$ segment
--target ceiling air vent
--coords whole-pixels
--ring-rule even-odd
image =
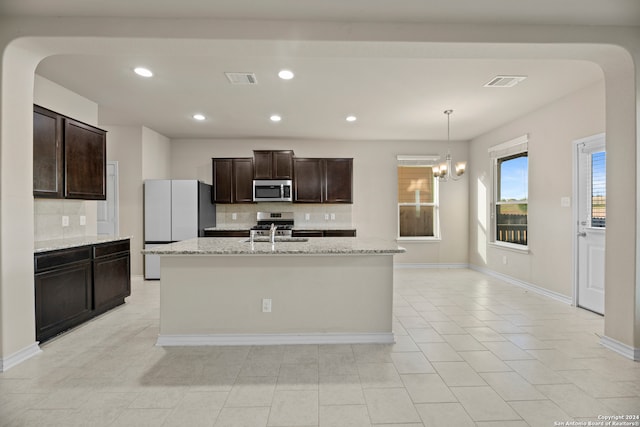
[[[252,85],[257,84],[257,80],[254,73],[238,72],[224,72],[227,78],[231,84],[247,84]]]
[[[512,87],[519,83],[527,78],[527,76],[519,76],[497,75],[490,81],[483,86],[486,87],[499,87],[501,88]]]

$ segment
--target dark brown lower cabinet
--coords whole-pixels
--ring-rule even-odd
[[[130,262],[129,239],[95,245],[91,245],[34,254],[34,268],[36,340],[41,343],[106,311],[125,302],[124,298],[130,295]]]
[[[93,308],[95,314],[99,314],[123,303],[125,297],[130,295],[131,291],[130,282],[130,254],[129,241],[109,243],[94,246],[93,275],[93,299],[94,303]]]
[[[250,237],[250,230],[249,229],[245,230],[204,230],[204,237],[241,237],[239,238],[246,237]]]
[[[292,236],[295,237],[356,237],[356,229],[334,230],[303,230],[299,229],[292,231]]]

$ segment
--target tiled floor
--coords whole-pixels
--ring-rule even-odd
[[[598,416],[640,414],[640,365],[599,346],[604,321],[597,315],[553,301],[470,270],[395,270],[395,345],[352,345],[166,348],[154,347],[158,327],[159,283],[136,281],[127,304],[42,346],[44,353],[0,375],[0,425],[5,426],[368,426],[554,426],[556,422],[597,420]]]

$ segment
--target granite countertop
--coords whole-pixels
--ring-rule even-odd
[[[355,230],[356,228],[352,226],[333,226],[313,225],[311,226],[297,226],[293,227],[294,231],[300,230],[309,231],[336,230]],[[246,231],[250,230],[253,225],[223,225],[221,226],[211,227],[203,229],[206,231]]]
[[[258,254],[287,255],[321,255],[325,254],[358,255],[389,255],[406,252],[404,248],[398,246],[396,242],[392,240],[353,237],[341,238],[340,237],[299,239],[295,241],[278,241],[274,244],[267,242],[256,242],[252,245],[246,238],[222,238],[206,237],[192,239],[151,248],[141,252],[145,254],[172,255],[254,255]]]
[[[38,253],[84,246],[130,239],[130,236],[115,236],[101,235],[99,236],[87,236],[68,238],[39,241],[34,242],[34,253]]]

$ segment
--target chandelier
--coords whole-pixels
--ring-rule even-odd
[[[451,180],[455,181],[460,180],[465,171],[466,166],[466,162],[459,162],[455,164],[455,172],[452,174],[452,161],[450,151],[450,116],[454,111],[450,109],[443,112],[447,115],[447,152],[444,163],[433,167],[433,176],[441,181],[446,181]]]

